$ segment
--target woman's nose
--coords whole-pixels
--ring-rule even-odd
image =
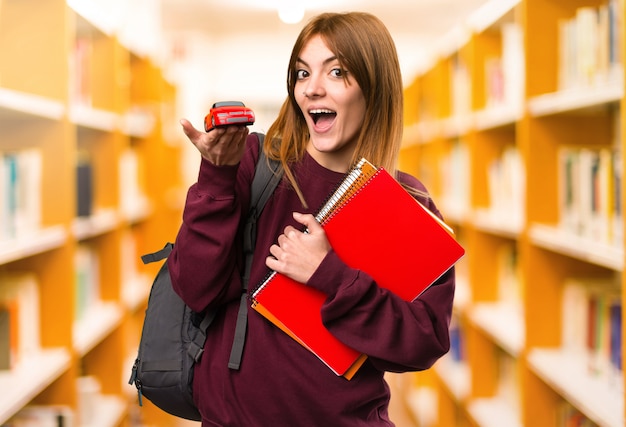
[[[325,89],[321,80],[321,79],[311,76],[308,80],[303,92],[303,95],[308,98],[323,96],[325,93]]]

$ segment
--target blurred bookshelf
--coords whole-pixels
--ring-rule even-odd
[[[135,357],[150,286],[157,267],[144,267],[139,256],[153,251],[174,238],[181,219],[182,203],[172,203],[170,195],[182,193],[181,141],[168,130],[175,119],[177,87],[167,79],[159,61],[137,48],[102,20],[106,13],[87,13],[86,3],[61,0],[26,0],[22,1],[0,1],[0,126],[4,131],[0,144],[0,389],[0,425],[27,420],[43,425],[61,419],[72,425],[113,427],[118,426],[177,425],[178,421],[148,404],[139,409],[136,392],[127,383],[130,372],[129,360]]]
[[[624,425],[623,321],[624,281],[624,231],[622,170],[624,161],[624,23],[626,16],[623,0],[513,0],[489,2],[462,25],[465,36],[447,46],[405,90],[405,131],[400,166],[422,179],[468,252],[458,266],[451,351],[429,371],[415,374],[405,389],[404,396],[435,395],[437,416],[419,426],[559,426],[582,425],[616,427]]]

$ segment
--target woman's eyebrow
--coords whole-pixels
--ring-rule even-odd
[[[330,63],[337,60],[337,58],[336,56],[332,56],[323,61],[323,64],[326,65],[329,63]],[[309,64],[301,58],[299,56],[296,61],[296,63],[299,63],[305,66],[309,67]]]

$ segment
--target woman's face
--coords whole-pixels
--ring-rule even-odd
[[[299,55],[296,67],[297,77],[294,92],[295,98],[305,118],[310,135],[307,151],[318,163],[327,168],[339,172],[346,172],[350,167],[353,153],[363,124],[366,107],[365,99],[361,89],[348,70],[342,69],[337,58],[328,48],[320,36],[314,36],[304,47]]]

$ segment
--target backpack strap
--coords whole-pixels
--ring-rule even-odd
[[[148,254],[141,256],[142,262],[145,264],[156,262],[160,261],[168,257],[171,252],[173,248],[173,244],[169,241],[162,249],[156,252]]]
[[[238,370],[241,362],[247,327],[248,299],[247,292],[257,231],[256,229],[257,221],[267,201],[282,178],[282,170],[278,161],[267,159],[263,149],[264,134],[256,133],[259,143],[259,156],[251,189],[251,207],[244,230],[244,249],[245,261],[244,272],[242,276],[242,292],[235,330],[235,334],[228,365],[230,369]],[[201,327],[209,326],[203,321]]]
[[[256,242],[257,230],[257,221],[267,201],[282,178],[282,169],[278,161],[274,160],[268,160],[263,150],[263,145],[264,135],[259,133],[254,133],[259,137],[260,151],[251,188],[251,198],[250,209],[243,233],[244,245],[243,247],[246,261],[242,284],[244,290],[247,290],[252,260],[252,256]]]

